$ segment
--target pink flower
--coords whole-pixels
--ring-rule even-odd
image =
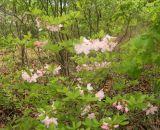
[[[39,48],[40,48],[46,45],[47,43],[47,41],[41,42],[43,41],[38,41],[34,42],[34,45]]]
[[[77,54],[85,53],[83,54],[88,55],[93,49],[93,51],[97,51],[101,50],[101,52],[110,51],[112,51],[117,44],[116,42],[113,42],[115,38],[116,37],[112,37],[108,35],[106,35],[102,40],[101,42],[99,39],[91,40],[89,40],[85,38],[83,38],[83,40],[81,44],[74,45],[76,46],[74,48]]]
[[[90,53],[90,47],[88,46],[84,46],[83,51],[84,54],[87,55]]]
[[[87,85],[87,89],[88,91],[92,91],[93,90],[93,86],[92,88],[91,83],[88,83]]]
[[[158,107],[156,106],[154,106],[149,103],[148,106],[148,108],[143,109],[146,111],[146,115],[152,114],[156,114],[154,113],[158,111]]]
[[[95,113],[90,113],[92,114],[88,114],[88,118],[91,119],[92,119],[96,118]]]
[[[27,72],[23,71],[22,73],[22,77],[24,81],[25,80],[29,82],[30,82],[31,77],[30,76]]]
[[[41,77],[41,75],[42,77],[45,72],[42,70],[37,70],[37,72],[33,74],[33,73],[30,75],[26,72],[24,71],[22,72],[22,76],[23,80],[24,80],[30,83],[33,82],[37,82],[37,78]],[[33,70],[31,71],[33,72]]]
[[[114,107],[116,107],[117,103],[118,102],[115,102],[111,105]]]
[[[38,76],[38,77],[42,77],[44,73],[43,70],[37,70],[37,72],[36,72]]]
[[[123,110],[123,107],[120,103],[119,101],[117,107],[116,105],[117,110]]]
[[[92,41],[92,49],[96,51],[98,51],[100,48],[101,41],[100,43],[99,39],[96,39]]]
[[[108,123],[102,123],[104,124],[100,127],[104,130],[109,130],[109,126]]]
[[[30,80],[30,82],[37,82],[37,78],[39,77],[36,73],[34,74],[33,74]]]
[[[124,112],[127,113],[128,113],[129,110],[128,107],[125,107]]]
[[[96,93],[95,95],[99,100],[100,102],[105,96],[102,88],[101,90]]]
[[[46,117],[43,121],[42,119],[42,124],[43,122],[46,126],[48,128],[50,124],[58,125],[57,118],[49,118],[47,115]]]
[[[53,72],[54,75],[59,75],[60,74],[61,66],[59,66],[55,68]]]
[[[158,111],[158,107],[156,106],[152,106],[150,109],[150,113],[152,114],[156,114],[154,113]]]
[[[47,29],[52,32],[56,32],[60,31],[63,26],[64,25],[61,24],[57,25],[47,25]]]
[[[106,42],[102,41],[101,40],[101,44],[99,45],[101,52],[105,52],[107,50],[107,46],[108,46]]]
[[[56,32],[59,31],[59,27],[51,26],[52,25],[47,25],[47,29],[52,32]]]
[[[81,45],[78,44],[74,46],[74,48],[77,54],[81,54],[83,51],[83,47],[82,49]]]

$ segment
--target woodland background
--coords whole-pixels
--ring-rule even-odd
[[[53,130],[98,130],[102,129],[107,130],[117,129],[124,130],[156,130],[160,129],[160,122],[159,103],[160,93],[160,0],[1,0],[0,3],[0,128],[8,130],[43,130],[48,129]]]

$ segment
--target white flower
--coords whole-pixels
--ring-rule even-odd
[[[54,111],[56,109],[55,104],[55,102],[53,101],[51,106]]]
[[[49,69],[49,65],[47,64],[45,64],[44,69]]]
[[[60,28],[64,26],[61,24],[58,25]]]
[[[80,90],[82,89],[80,85],[81,84],[77,84],[77,87],[76,88]]]
[[[30,68],[30,72],[33,72],[35,70],[31,69]]]
[[[40,24],[41,24],[39,20],[39,18],[36,18],[35,22],[36,20],[36,24],[37,28],[40,28]]]
[[[39,30],[39,32],[43,30],[42,28],[39,28],[38,32]]]
[[[92,88],[91,83],[88,83],[87,85],[87,89],[88,91],[92,91],[93,90],[93,86]]]
[[[60,31],[63,26],[64,25],[61,24],[57,25],[47,25],[47,29],[52,32],[56,32]]]
[[[105,96],[102,88],[101,90],[96,93],[95,95],[99,100],[100,102]]]
[[[79,90],[81,96],[85,95],[84,94],[84,90]]]
[[[115,125],[112,127],[117,128],[119,127],[119,125]]]

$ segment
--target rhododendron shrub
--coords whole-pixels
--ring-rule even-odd
[[[63,65],[61,64],[44,63],[40,66],[33,65],[21,70],[16,71],[12,81],[9,81],[6,76],[5,79],[12,85],[4,90],[4,93],[8,95],[7,100],[13,105],[9,107],[15,108],[21,112],[16,119],[15,124],[11,124],[7,126],[9,128],[14,127],[17,129],[25,128],[24,129],[32,128],[39,129],[55,129],[59,130],[76,129],[92,129],[101,130],[123,129],[132,123],[138,114],[142,114],[139,120],[144,120],[159,113],[159,107],[157,99],[157,95],[151,94],[149,92],[145,93],[142,91],[137,91],[131,92],[126,89],[131,86],[138,87],[141,77],[147,73],[143,68],[147,62],[147,65],[152,59],[152,63],[157,66],[158,61],[154,58],[146,57],[144,61],[143,53],[150,55],[151,52],[145,51],[152,43],[150,41],[147,45],[142,43],[145,42],[145,37],[139,39],[140,41],[136,40],[129,46],[125,45],[120,47],[121,54],[117,54],[116,51],[117,43],[111,42],[115,46],[109,50],[109,44],[111,36],[107,35],[108,40],[104,42],[99,39],[88,40],[86,44],[87,48],[83,47],[84,41],[79,40],[79,42],[73,43],[68,49],[72,55],[71,59],[74,63],[71,77],[62,76]],[[35,48],[43,49],[49,44],[41,44],[40,40],[36,42]],[[77,52],[77,45],[80,46],[81,53]],[[101,48],[101,44],[105,44],[107,48]],[[94,42],[98,42],[96,46],[93,47]],[[155,48],[154,55],[157,51]],[[134,55],[138,55],[135,58]],[[119,60],[116,60],[118,56]],[[104,80],[105,84],[102,84]]]
[[[120,73],[123,74],[128,74],[128,77],[122,77],[127,81],[122,84],[126,86],[124,87],[120,85],[115,87],[117,80],[115,80],[120,72],[116,69],[121,65],[114,58],[116,54],[112,57],[112,52],[98,52],[97,56],[95,51],[88,55],[85,61],[86,55],[77,53],[73,60],[79,55],[80,59],[76,60],[77,64],[73,73],[73,77],[70,79],[61,75],[61,65],[46,64],[40,68],[31,68],[27,71],[23,70],[21,73],[21,77],[24,81],[23,86],[19,85],[14,89],[18,90],[21,86],[22,91],[26,93],[23,106],[25,110],[25,105],[29,103],[33,106],[36,112],[28,112],[33,115],[33,120],[36,120],[36,125],[30,124],[37,129],[79,129],[83,128],[88,129],[99,129],[105,130],[118,129],[122,129],[126,126],[131,123],[135,115],[139,113],[144,113],[142,119],[148,116],[153,115],[158,113],[158,106],[156,102],[156,95],[144,94],[142,92],[126,93],[122,93],[130,83],[127,83],[133,79],[129,79],[131,73]],[[108,89],[101,85],[100,80],[95,80],[99,78],[104,79],[108,76],[113,72],[117,74],[113,80],[114,84],[111,85],[115,88],[111,90],[105,90]],[[110,57],[106,63],[105,58],[103,62],[103,55],[107,55],[106,54]],[[123,54],[118,58],[122,58],[121,63],[126,62],[127,58],[124,62],[123,59]],[[90,77],[86,77],[89,75],[95,79],[90,80]],[[75,49],[76,44],[72,46],[73,50]],[[98,58],[100,54],[102,58]],[[22,121],[19,125],[23,125]],[[113,94],[109,92],[112,91]],[[92,57],[94,60],[92,61]],[[103,75],[103,71],[105,72]]]

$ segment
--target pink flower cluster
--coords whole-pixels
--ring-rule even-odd
[[[109,123],[102,123],[104,124],[100,127],[104,130],[109,130],[113,128],[118,128],[120,126],[118,125],[112,125],[114,126],[107,124]]]
[[[59,75],[60,74],[61,66],[57,66],[53,71],[53,75]]]
[[[85,107],[82,112],[81,115],[82,116],[83,116],[90,112],[91,111],[91,107],[92,106],[89,105],[85,106]],[[88,114],[87,118],[90,119],[95,119],[96,117],[96,116],[94,112],[93,112],[89,114]]]
[[[107,35],[101,40],[99,39],[89,40],[85,38],[83,38],[83,40],[81,44],[76,44],[74,48],[77,54],[85,53],[83,54],[87,55],[92,51],[99,51],[103,52],[107,51],[111,52],[115,47],[117,44],[117,42],[114,42],[116,38],[117,37],[112,37],[108,35]]]
[[[100,102],[105,96],[102,88],[101,90],[96,93],[95,95],[98,99]]]
[[[58,125],[57,118],[49,118],[47,115],[46,117],[43,121],[42,119],[42,124],[43,122],[46,126],[48,128],[50,124]]]
[[[95,62],[92,64],[86,64],[78,65],[76,68],[76,69],[78,72],[82,70],[86,70],[91,71],[97,69],[103,68],[108,66],[112,63],[110,62],[103,61],[105,62],[97,63],[99,62]]]
[[[30,74],[29,74],[25,71],[22,72],[22,79],[30,83],[33,82],[37,82],[37,80],[38,78],[43,76],[45,74],[49,67],[50,66],[46,64],[44,67],[44,68],[38,70],[34,73],[33,74],[34,70],[32,69],[30,69]],[[53,71],[53,75],[55,75],[55,76],[60,74],[61,66],[57,66]]]
[[[52,32],[56,32],[60,31],[63,26],[64,25],[61,24],[57,25],[47,25],[47,29]]]
[[[44,23],[46,29],[47,28],[49,31],[54,32],[59,32],[63,26],[62,24],[56,25],[49,25],[46,23]],[[42,22],[38,19],[40,18],[36,18],[35,22],[36,20],[36,27],[39,28],[42,26]]]
[[[153,106],[153,105],[149,103],[147,107],[147,108],[144,109],[144,110],[146,113],[146,115],[153,114],[151,115],[156,114],[154,113],[158,111],[158,107],[157,106]]]
[[[91,119],[92,119],[96,118],[95,113],[90,113],[92,114],[88,114],[88,118]]]
[[[24,71],[22,72],[22,76],[23,80],[24,80],[30,83],[33,82],[37,82],[37,80],[38,78],[43,76],[46,71],[45,72],[42,68],[41,70],[38,70],[34,73],[31,72],[30,76],[26,71]]]
[[[110,129],[108,123],[102,123],[104,124],[100,127],[104,130],[109,130]]]
[[[124,101],[119,102],[121,101],[117,102],[115,102],[111,105],[114,107],[118,110],[122,112],[128,113],[129,110],[128,107],[127,103]]]

